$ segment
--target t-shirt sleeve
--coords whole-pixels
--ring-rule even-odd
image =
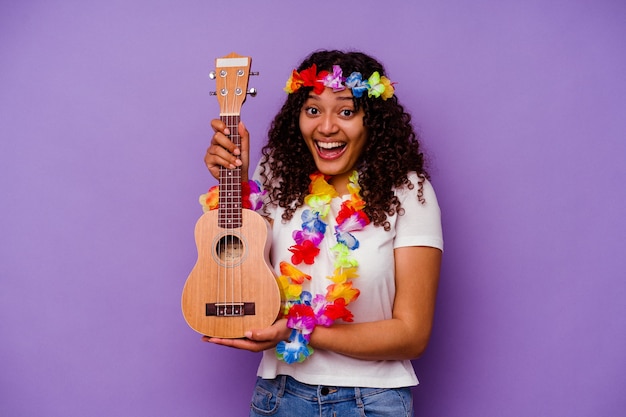
[[[423,190],[424,204],[419,201],[417,195],[419,185],[417,175],[409,176],[415,186],[412,190],[407,188],[395,191],[400,200],[404,211],[402,215],[397,216],[396,227],[396,234],[394,242],[394,248],[410,246],[427,246],[437,248],[443,251],[443,235],[441,221],[441,213],[435,192],[431,183],[426,179],[423,184]]]

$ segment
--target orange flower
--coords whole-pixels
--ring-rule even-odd
[[[199,201],[202,206],[204,212],[212,210],[217,209],[219,205],[219,186],[212,186],[207,193],[203,194],[199,197]]]
[[[360,293],[358,289],[352,287],[352,282],[345,282],[347,283],[336,284],[332,284],[327,287],[327,292],[326,299],[329,301],[334,301],[340,298],[343,298],[347,304],[357,299]]]
[[[311,280],[311,276],[304,273],[292,265],[286,262],[282,261],[280,264],[280,270],[281,274],[286,276],[290,278],[293,283],[302,284],[305,279]]]
[[[284,89],[287,93],[292,93],[297,91],[303,84],[303,80],[299,73],[294,69],[291,75],[287,81],[286,85]]]

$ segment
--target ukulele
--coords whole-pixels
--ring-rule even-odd
[[[221,338],[243,338],[246,330],[265,328],[273,324],[279,312],[281,301],[280,293],[273,270],[269,265],[269,223],[256,212],[242,208],[241,168],[229,169],[220,166],[219,181],[219,209],[206,212],[198,220],[195,227],[195,238],[198,254],[198,259],[185,283],[182,295],[182,311],[187,324],[200,334]],[[220,118],[231,131],[230,140],[240,148],[241,140],[238,130],[241,107],[246,98],[248,78],[250,74],[250,58],[232,53],[216,60],[216,70],[210,77],[216,79],[217,90],[216,94],[220,107]]]

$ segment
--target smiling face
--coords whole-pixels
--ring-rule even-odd
[[[352,93],[349,89],[334,93],[331,88],[325,88],[322,94],[318,95],[311,92],[304,104],[300,113],[299,124],[303,138],[313,157],[318,170],[322,173],[333,177],[330,181],[341,195],[345,191],[349,176],[355,167],[367,140],[367,132],[363,122],[364,114],[363,108],[355,111]]]

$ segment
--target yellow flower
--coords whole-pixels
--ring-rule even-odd
[[[337,197],[338,194],[334,187],[328,183],[325,179],[323,174],[318,173],[310,176],[312,182],[310,188],[310,194],[320,196],[328,196],[331,198]]]
[[[282,275],[277,278],[277,282],[283,299],[288,300],[298,299],[302,291],[302,285],[297,284],[293,284],[288,276]]]
[[[327,278],[332,281],[338,284],[345,283],[347,281],[358,277],[357,268],[355,267],[351,267],[349,268],[337,268],[334,272],[334,276],[328,276]]]
[[[383,76],[382,76],[379,82],[385,86],[385,88],[381,96],[382,99],[385,100],[393,96],[395,89],[392,83],[387,77]]]
[[[350,201],[345,204],[357,211],[362,210],[366,205],[365,201],[360,197],[360,192],[361,188],[358,182],[358,172],[355,170],[349,178],[349,182],[347,186],[348,190],[350,194]]]

